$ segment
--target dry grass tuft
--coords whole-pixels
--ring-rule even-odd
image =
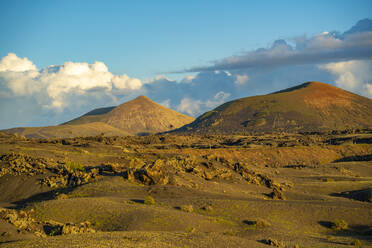
[[[149,205],[155,205],[155,203],[156,203],[154,198],[150,196],[146,196],[144,199],[144,204]]]

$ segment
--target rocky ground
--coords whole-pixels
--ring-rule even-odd
[[[0,231],[0,246],[5,247],[62,247],[68,246],[89,247],[299,247],[367,247],[372,245],[372,133],[366,130],[343,132],[291,134],[264,134],[248,136],[202,136],[156,135],[141,137],[96,137],[61,139],[27,139],[21,136],[0,134]]]

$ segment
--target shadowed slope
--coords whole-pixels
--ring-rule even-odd
[[[73,125],[82,124],[100,121],[101,116],[109,112],[116,107],[112,107],[108,107],[95,109],[87,113],[82,116],[76,118],[72,120],[62,124],[62,125],[69,124]]]
[[[372,100],[324,83],[316,82],[309,82],[298,86],[266,95],[243,98],[226,103],[204,114],[198,118],[192,123],[176,131],[177,132],[214,133],[239,133],[259,131],[269,132],[282,131],[292,132],[303,131],[319,131],[370,128],[372,121]]]

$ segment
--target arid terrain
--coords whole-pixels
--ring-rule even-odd
[[[0,8],[0,248],[306,248],[372,248],[372,0],[267,1],[77,1],[71,0],[59,1],[1,0]]]
[[[181,135],[169,134],[144,136],[112,137],[99,136],[80,138],[48,139],[33,139],[18,135],[1,133],[0,144],[0,247],[7,247],[336,247],[372,247],[372,144],[372,132],[368,130],[348,130],[350,131],[319,132],[296,134],[284,133],[252,135]]]

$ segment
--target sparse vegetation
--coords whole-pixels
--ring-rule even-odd
[[[362,243],[359,239],[355,239],[351,241],[350,244],[351,245],[360,247],[361,245],[362,247]]]
[[[178,208],[181,208],[179,209],[185,212],[193,212],[194,210],[193,206],[191,205],[182,205]]]
[[[188,227],[188,229],[187,227],[185,231],[188,233],[193,233],[197,230],[196,229],[195,227]]]
[[[74,171],[84,171],[85,169],[79,162],[71,161],[66,161],[65,164],[66,167]]]
[[[68,195],[67,195],[63,193],[59,194],[56,196],[56,200],[57,199],[59,200],[68,199]]]
[[[244,221],[244,224],[245,222],[248,226],[248,229],[259,229],[269,227],[271,226],[271,224],[265,220],[261,219],[259,219],[255,221]]]
[[[213,207],[211,205],[207,205],[203,207],[202,206],[202,210],[204,210],[208,212],[209,212],[213,211]]]
[[[47,234],[47,235],[51,236],[55,236],[63,234],[62,233],[62,227],[58,226],[51,226],[49,227],[45,227]]]
[[[337,220],[336,220],[332,223],[331,228],[336,231],[343,231],[348,229],[348,224],[345,220],[339,219]]]
[[[223,232],[224,235],[235,236],[236,235],[236,231],[232,230],[233,229],[229,229]]]
[[[330,235],[328,237],[327,235],[327,240],[330,241],[334,241],[335,239],[335,237]]]
[[[272,238],[269,238],[262,241],[265,244],[276,247],[283,248],[285,247],[284,243]]]
[[[362,97],[320,82],[308,82],[293,88],[287,89],[280,92],[265,95],[242,98],[224,104],[207,113],[193,123],[177,131],[181,133],[214,134],[214,133],[225,134],[242,134],[259,132],[263,133],[274,132],[280,130],[288,132],[308,131],[306,132],[333,130],[336,129],[340,130],[345,128],[345,126],[352,127],[353,129],[369,127],[372,122],[372,117],[370,111],[372,102]],[[187,127],[193,128],[187,131]]]
[[[149,205],[154,205],[156,203],[154,198],[151,196],[146,196],[144,199],[144,204]]]
[[[286,233],[286,247],[293,247],[296,242],[312,247],[343,244],[353,245],[352,240],[368,234],[371,225],[369,209],[361,201],[370,201],[370,185],[371,171],[366,169],[370,162],[366,161],[359,162],[352,159],[363,159],[372,152],[368,138],[372,134],[364,133],[347,135],[360,135],[362,142],[349,145],[330,145],[328,141],[343,134],[272,134],[245,136],[200,136],[153,135],[144,137],[97,137],[64,139],[48,140],[17,140],[11,144],[6,139],[0,140],[0,147],[4,154],[0,158],[0,170],[5,172],[0,178],[0,201],[7,203],[14,202],[16,209],[35,210],[31,215],[0,215],[15,230],[0,229],[0,242],[21,239],[23,234],[34,233],[26,228],[33,225],[41,227],[39,235],[47,235],[43,227],[48,223],[51,228],[47,234],[56,236],[44,240],[53,239],[53,244],[59,240],[69,239],[74,242],[85,239],[93,240],[98,237],[110,239],[116,234],[118,239],[139,246],[143,240],[155,230],[154,236],[159,238],[178,239],[172,245],[204,246],[253,247],[258,244],[257,237],[273,236],[271,245],[280,245],[282,236],[274,236],[279,229]],[[324,215],[329,219],[355,220],[352,227],[344,232],[338,231],[340,224],[324,221]],[[93,235],[83,231],[88,226],[68,223],[83,223],[89,220],[95,230],[103,231]],[[338,168],[348,168],[354,175],[343,175]],[[5,247],[21,245],[22,240],[10,243],[5,243]],[[34,219],[33,224],[22,227],[30,216]],[[331,183],[318,183],[325,178],[337,179]],[[76,166],[68,166],[65,160],[78,162]],[[333,161],[342,160],[346,156],[352,160],[347,163]],[[62,235],[82,230],[81,235]],[[362,174],[361,178],[354,177],[356,173]],[[350,201],[341,197],[354,199],[359,201]],[[325,233],[333,236],[324,239]],[[313,225],[315,220],[321,225]],[[40,246],[40,241],[32,240]],[[358,219],[354,218],[357,209]],[[203,237],[206,243],[200,243]],[[88,152],[81,152],[82,147]]]

